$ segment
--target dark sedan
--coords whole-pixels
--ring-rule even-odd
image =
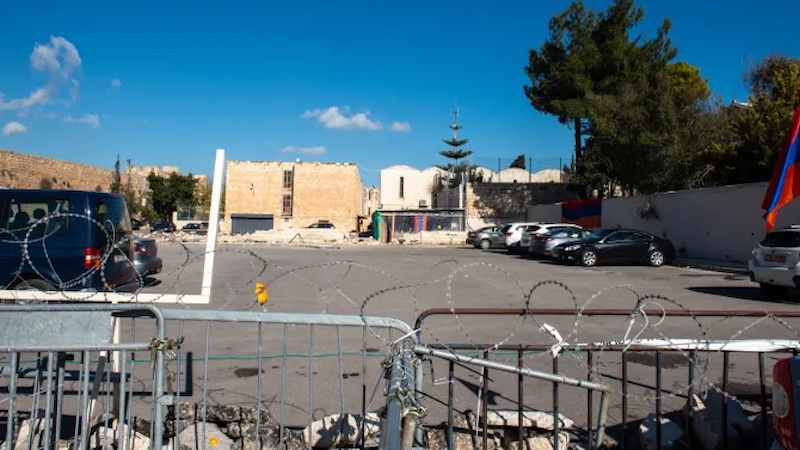
[[[584,239],[579,241],[561,244],[554,248],[552,254],[555,259],[566,261],[575,261],[586,267],[590,267],[602,263],[646,263],[657,268],[673,260],[675,254],[674,247],[671,241],[640,230],[628,229],[605,229],[596,231]]]
[[[151,238],[136,237],[134,241],[135,245],[134,264],[137,271],[143,277],[148,275],[160,273],[162,270],[162,259],[158,255],[158,247],[156,241]]]

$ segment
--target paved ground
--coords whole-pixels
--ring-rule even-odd
[[[284,312],[359,314],[391,316],[412,325],[419,312],[432,308],[522,308],[529,302],[531,308],[574,308],[589,303],[592,308],[633,309],[639,296],[649,296],[653,307],[721,310],[796,311],[799,306],[787,301],[765,299],[745,276],[674,267],[601,267],[590,269],[531,260],[497,251],[482,251],[470,248],[356,247],[322,249],[263,246],[222,246],[216,259],[213,298],[208,308],[216,310],[261,310],[255,303],[254,282],[259,281],[269,284],[269,311]],[[306,356],[312,351],[309,327],[264,326],[262,330],[262,395],[276,418],[279,414],[283,343],[293,356],[286,361],[286,423],[304,424],[310,409],[315,417],[340,411],[343,396],[346,411],[359,412],[364,391],[371,411],[383,402],[381,384],[371,403],[370,398],[379,380],[381,355],[397,333],[371,329],[365,343],[363,331],[314,327],[313,363]],[[773,320],[735,319],[650,318],[649,324],[640,318],[632,325],[626,317],[537,317],[533,318],[448,315],[428,319],[422,327],[422,339],[428,342],[553,344],[553,339],[538,329],[545,322],[556,328],[568,342],[606,341],[625,337],[712,338],[718,339],[766,337],[797,338],[797,334]],[[250,324],[216,323],[210,325],[207,395],[210,402],[235,403],[252,406],[258,393],[258,327]],[[161,245],[165,271],[154,278],[148,292],[199,293],[202,246]],[[649,352],[628,356],[629,416],[633,421],[654,410],[655,356]],[[181,328],[171,323],[170,333],[185,335],[182,359],[191,351],[194,364],[188,364],[192,383],[185,383],[186,373],[182,374],[183,395],[201,400],[203,393],[206,346],[206,324],[188,323]],[[688,375],[688,355],[662,355],[663,387],[671,393],[664,400],[664,411],[679,410],[685,401]],[[753,401],[759,391],[756,355],[731,356],[729,391]],[[612,424],[621,422],[621,365],[619,353],[594,353],[594,377],[616,389],[610,412]],[[447,365],[439,362],[425,367],[427,402],[434,423],[446,418],[441,402],[447,402]],[[469,369],[456,367],[454,384],[456,409],[476,409],[479,377]],[[517,396],[517,376],[491,371],[489,408],[511,407]],[[561,410],[581,424],[586,421],[585,391],[562,387],[560,397]],[[552,409],[551,385],[531,379],[524,384],[524,402],[529,408]],[[722,354],[700,356],[696,373],[703,386],[722,382]],[[567,355],[558,366],[563,374],[586,378],[588,367],[586,355]],[[552,361],[546,353],[525,355],[525,366],[552,371]],[[494,352],[492,358],[516,365],[516,353]],[[766,369],[768,375],[778,355],[768,355]],[[800,320],[788,321],[789,326],[800,327]],[[548,282],[531,293],[533,286]],[[310,404],[308,390],[315,394]],[[369,349],[366,358],[359,352]],[[343,352],[339,359],[338,341]]]

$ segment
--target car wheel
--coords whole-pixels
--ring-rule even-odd
[[[664,264],[666,259],[664,254],[661,250],[655,249],[650,252],[648,260],[650,265],[654,267],[659,267]]]
[[[782,296],[787,293],[788,289],[780,286],[773,285],[766,283],[760,283],[759,286],[762,292],[766,295],[770,297],[777,297]]]
[[[13,288],[15,290],[27,290],[50,291],[55,291],[56,287],[52,284],[44,280],[40,279],[31,279],[27,280],[22,280],[15,284]]]
[[[491,248],[491,243],[488,239],[484,239],[480,241],[480,248],[484,250],[487,250]]]
[[[596,265],[598,260],[597,253],[593,250],[584,250],[581,254],[580,260],[581,264],[585,267],[592,267]]]

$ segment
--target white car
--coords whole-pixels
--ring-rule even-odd
[[[550,231],[559,230],[575,229],[579,230],[583,228],[580,225],[567,223],[542,223],[534,227],[531,227],[522,233],[519,246],[519,250],[523,253],[528,253],[533,236],[542,234]]]
[[[520,248],[520,242],[522,238],[522,234],[526,231],[538,229],[543,224],[539,222],[514,222],[505,225],[500,231],[501,234],[505,236],[505,244],[508,252],[517,252]]]
[[[769,295],[781,294],[789,288],[800,288],[800,225],[793,225],[770,232],[756,247],[753,251],[753,255],[748,264],[750,280],[759,284],[762,290]]]

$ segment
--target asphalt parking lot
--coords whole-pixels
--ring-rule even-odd
[[[567,343],[608,341],[627,338],[709,338],[713,339],[778,338],[797,339],[798,319],[781,322],[766,317],[766,311],[797,311],[798,305],[787,300],[767,299],[746,276],[670,266],[658,268],[631,266],[584,268],[472,248],[355,246],[338,248],[311,248],[247,245],[218,247],[211,303],[197,308],[217,310],[263,310],[257,303],[253,285],[259,280],[269,287],[269,312],[360,314],[395,317],[412,326],[420,312],[433,308],[597,308],[631,310],[642,300],[649,308],[675,310],[761,311],[762,318],[639,317],[633,323],[628,316],[605,317],[547,316],[470,316],[449,313],[427,319],[420,328],[422,342],[473,344],[555,344],[555,338],[539,329],[544,323],[556,328]],[[365,391],[368,411],[382,405],[379,364],[389,342],[400,336],[385,330],[346,331],[315,327],[313,345],[308,327],[270,326],[262,329],[262,394],[276,418],[281,382],[286,383],[285,422],[304,424],[309,418],[341,411],[360,412]],[[256,325],[228,323],[188,323],[178,328],[172,323],[170,332],[184,335],[183,353],[192,355],[192,382],[184,384],[183,396],[202,399],[204,384],[210,402],[252,405],[257,392],[259,334]],[[175,293],[200,293],[203,245],[161,244],[159,252],[164,260],[164,271],[149,280],[148,292]],[[584,379],[589,375],[616,390],[610,409],[610,424],[621,422],[621,357],[616,352],[595,352],[592,369],[585,355],[567,355],[559,360],[560,373]],[[632,422],[655,410],[656,357],[651,352],[628,355],[628,416]],[[661,356],[662,387],[670,392],[662,403],[665,412],[681,410],[687,398],[689,355],[677,353]],[[752,402],[759,392],[757,355],[730,355],[728,391]],[[447,363],[426,364],[425,380],[431,424],[444,420],[448,393]],[[517,376],[492,371],[488,398],[489,408],[513,408],[517,395]],[[478,372],[456,366],[454,395],[457,410],[477,410]],[[694,392],[722,385],[723,356],[715,351],[698,357]],[[559,395],[562,411],[581,425],[587,420],[585,390],[563,387]],[[523,398],[527,408],[551,410],[551,384],[532,379],[525,382]],[[526,367],[547,371],[554,370],[550,355],[542,352],[523,355]],[[516,365],[516,352],[493,351],[490,358]],[[765,383],[769,388],[772,363],[783,356],[768,354]],[[293,355],[284,366],[281,356],[284,343]],[[207,369],[202,356],[210,355]],[[368,348],[368,358],[358,353]],[[369,396],[378,384],[377,396]]]

